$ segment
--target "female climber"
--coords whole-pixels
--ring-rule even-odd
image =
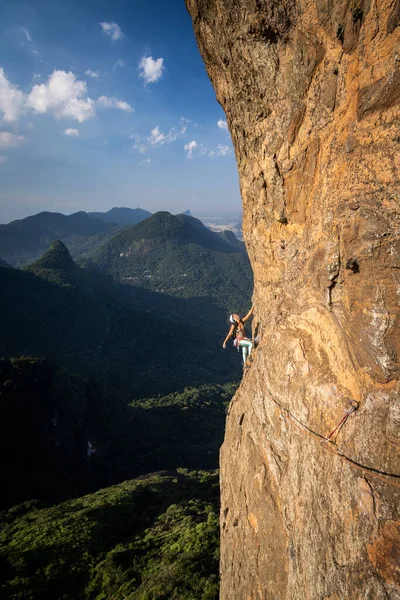
[[[234,314],[230,315],[229,319],[232,324],[228,333],[228,334],[223,343],[223,348],[226,348],[226,344],[229,338],[233,336],[234,338],[233,346],[242,348],[243,368],[249,368],[252,361],[251,355],[252,347],[252,342],[246,335],[246,331],[244,323],[252,316],[254,308],[253,306],[242,320],[238,314]]]

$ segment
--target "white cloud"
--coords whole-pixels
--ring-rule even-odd
[[[232,154],[232,148],[226,145],[221,145],[220,143],[217,147],[216,155],[221,156],[227,156],[231,154]]]
[[[26,38],[26,39],[28,42],[32,42],[32,39],[27,29],[23,27],[21,27],[21,31],[25,34]]]
[[[148,139],[150,146],[158,146],[170,143],[176,140],[178,136],[186,131],[186,127],[182,133],[182,129],[179,133],[175,128],[171,128],[166,134],[162,133],[157,125],[152,131],[151,129],[151,134]]]
[[[102,27],[104,33],[108,35],[113,40],[117,40],[122,38],[122,32],[120,28],[116,23],[110,22],[102,22],[98,24]]]
[[[124,101],[119,100],[113,97],[111,98],[106,96],[102,96],[97,99],[97,103],[101,106],[107,108],[116,108],[124,111],[130,113],[134,111],[133,107],[128,103]]]
[[[198,146],[197,142],[193,140],[194,141],[189,142],[188,144],[184,145],[184,149],[187,153],[187,158],[191,159],[192,157],[193,159],[193,153],[198,147]]]
[[[55,70],[49,77],[47,83],[39,85],[35,85],[26,100],[26,106],[41,114],[52,113],[58,118],[71,118],[81,122],[91,118],[95,115],[95,104],[93,100],[86,96],[87,92],[86,82],[77,80],[76,76],[71,72]]]
[[[99,71],[94,71],[90,69],[89,69],[84,73],[87,75],[92,78],[98,78],[99,76]]]
[[[217,124],[219,128],[224,130],[228,130],[228,128],[227,121],[221,119],[219,120],[218,120]]]
[[[0,155],[0,164],[5,164],[3,163],[7,162],[8,158],[8,156]]]
[[[41,74],[37,73],[34,73],[33,75],[33,79],[39,79],[41,78]]]
[[[144,79],[146,83],[153,83],[159,80],[162,76],[164,68],[163,64],[164,58],[153,59],[150,55],[150,57],[142,57],[141,61],[139,65],[140,72],[140,76]]]
[[[68,128],[63,132],[68,136],[72,136],[74,137],[79,136],[79,130],[77,129],[72,128]]]
[[[138,135],[133,134],[129,136],[129,138],[134,140],[134,144],[133,144],[132,148],[136,150],[141,154],[142,154],[148,151],[148,144]]]
[[[0,113],[3,113],[3,119],[8,122],[15,121],[19,116],[23,109],[25,97],[23,93],[17,87],[10,84],[5,75],[3,68],[0,67]]]
[[[123,60],[119,59],[120,60],[117,60],[114,64],[112,68],[113,68],[114,71],[117,67],[123,67],[125,66],[125,62]]]
[[[207,156],[213,158],[216,156],[227,156],[232,154],[232,148],[228,146],[219,144],[215,150],[211,150],[206,146],[202,143],[199,143],[193,140],[193,141],[185,145],[184,149],[187,153],[187,158],[193,158],[194,154],[198,154],[202,156]]]
[[[151,158],[148,158],[138,162],[138,165],[149,164],[152,162]]]
[[[151,131],[149,136],[143,138],[135,134],[128,137],[136,141],[132,147],[140,153],[145,153],[152,147],[159,147],[176,141],[179,137],[185,133],[187,128],[180,123],[178,127],[171,127],[168,132],[165,133],[160,130],[159,126],[154,127]]]
[[[0,147],[16,147],[18,146],[25,141],[25,140],[24,136],[20,136],[7,132],[0,132]]]

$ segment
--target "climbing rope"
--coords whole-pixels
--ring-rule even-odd
[[[354,412],[359,408],[359,404],[356,400],[351,400],[350,403],[350,407],[346,412],[342,419],[326,438],[325,438],[320,442],[325,444],[329,442],[335,433],[335,432],[339,432],[342,427],[346,422],[350,415]]]
[[[393,485],[400,488],[400,481],[395,481],[400,479],[400,475],[393,473],[386,473],[375,468],[360,464],[354,460],[341,453],[334,444],[330,445],[326,445],[327,450],[333,454],[346,462],[352,467],[358,469],[368,475],[379,479],[387,484]],[[298,428],[304,433],[308,435],[313,439],[319,438],[319,441],[322,443],[330,440],[335,431],[345,423],[352,412],[358,409],[359,403],[353,400],[351,402],[351,406],[335,429],[325,438],[320,439],[322,436],[308,427],[294,416],[289,410],[274,399],[270,393],[268,396],[273,403],[277,405],[283,414]]]

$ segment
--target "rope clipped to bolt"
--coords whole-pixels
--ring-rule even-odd
[[[354,412],[359,408],[359,402],[358,402],[354,400],[349,401],[350,407],[346,412],[342,419],[326,438],[325,438],[320,442],[325,444],[331,441],[332,438],[337,431],[337,434],[346,422],[350,415]]]

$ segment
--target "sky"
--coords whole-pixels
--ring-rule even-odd
[[[241,204],[236,163],[224,112],[217,101],[195,41],[192,25],[183,0],[100,0],[30,0],[0,0],[0,224],[46,210],[68,214],[78,211],[105,211],[115,206],[140,207],[150,211],[165,210],[176,213],[189,209],[195,216],[204,217],[225,214],[241,214]]]

